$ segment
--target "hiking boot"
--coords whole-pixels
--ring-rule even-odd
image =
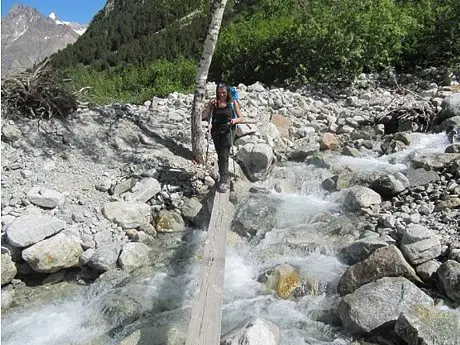
[[[221,193],[225,193],[229,187],[228,183],[226,182],[219,182],[218,186],[217,191]]]

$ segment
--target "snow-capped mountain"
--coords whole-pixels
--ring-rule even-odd
[[[14,5],[6,17],[2,17],[1,24],[2,29],[1,36],[1,42],[2,54],[1,58],[2,76],[27,69],[48,56],[76,41],[85,28],[76,23],[67,24],[61,21],[62,23],[58,23],[54,20],[41,14],[38,10],[24,5]]]
[[[49,18],[51,18],[56,24],[61,25],[66,25],[72,28],[78,35],[82,35],[86,30],[87,29],[87,25],[85,25],[75,22],[70,22],[61,20],[54,12],[53,12],[49,14]]]

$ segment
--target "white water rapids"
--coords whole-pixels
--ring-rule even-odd
[[[302,277],[308,276],[334,287],[346,267],[337,260],[332,249],[320,240],[314,250],[308,251],[276,252],[296,227],[310,224],[315,217],[325,214],[333,218],[341,214],[340,193],[329,194],[321,188],[321,181],[332,175],[328,170],[302,164],[290,164],[275,169],[269,178],[260,184],[272,191],[267,197],[276,200],[276,226],[257,243],[230,239],[226,257],[224,306],[223,311],[223,332],[228,331],[249,316],[259,316],[277,324],[282,330],[281,345],[345,345],[351,342],[341,329],[315,320],[314,315],[333,306],[338,297],[329,291],[301,297],[296,300],[281,300],[264,290],[264,285],[256,280],[260,274],[278,264],[286,263],[297,267]],[[117,333],[112,337],[107,334],[118,321],[117,315],[108,315],[103,302],[106,294],[113,294],[113,288],[102,285],[87,288],[83,294],[55,300],[51,303],[28,309],[24,312],[10,312],[2,318],[2,345],[101,344],[118,344]],[[200,264],[199,260],[193,257],[188,260],[185,272],[180,274],[163,271],[135,279],[129,285],[117,287],[116,294],[125,298],[136,295],[136,300],[146,301],[139,308],[145,308],[141,317],[157,321],[157,334],[149,340],[151,344],[174,344],[175,335],[185,333],[189,309],[192,303]],[[354,169],[365,171],[400,171],[407,168],[407,157],[415,151],[443,152],[448,143],[445,135],[433,135],[413,134],[411,145],[402,152],[378,158],[373,156],[357,158],[338,156],[336,162]],[[193,231],[195,237],[203,239],[203,231]],[[276,192],[277,186],[281,185],[290,192]],[[156,311],[150,314],[149,309],[154,307]]]

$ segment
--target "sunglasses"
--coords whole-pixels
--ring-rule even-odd
[[[221,81],[218,85],[218,87],[227,87],[227,84],[222,82]]]

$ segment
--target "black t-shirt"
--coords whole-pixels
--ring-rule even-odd
[[[219,108],[219,107],[214,108],[212,118],[212,128],[211,130],[215,132],[224,132],[228,130],[229,130],[229,123],[232,117],[232,111],[231,104],[227,104],[227,106],[223,108]]]

